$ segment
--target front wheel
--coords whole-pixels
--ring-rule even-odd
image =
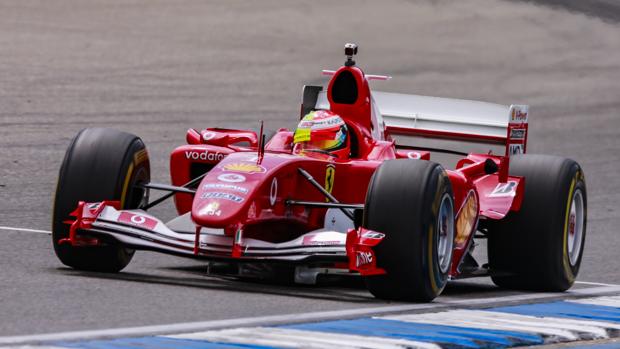
[[[366,198],[363,227],[385,234],[385,239],[375,247],[377,266],[388,272],[384,275],[366,277],[365,281],[369,290],[375,297],[385,299],[428,302],[438,296],[446,285],[451,264],[454,238],[454,202],[451,184],[445,170],[438,164],[425,160],[387,160],[377,170],[371,179]]]
[[[132,134],[104,128],[88,128],[79,132],[71,142],[60,169],[53,210],[52,235],[54,251],[62,263],[75,269],[105,272],[119,272],[131,261],[134,251],[107,241],[104,246],[76,247],[66,244],[59,244],[59,240],[69,237],[69,225],[64,221],[71,220],[70,214],[77,206],[79,201],[96,202],[107,200],[120,201],[122,209],[134,209],[139,207],[147,200],[148,192],[136,184],[150,182],[150,166],[147,152],[141,139]]]

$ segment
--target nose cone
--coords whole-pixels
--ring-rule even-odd
[[[197,191],[193,204],[192,211],[192,218],[198,224],[204,226],[223,227],[238,221],[247,209],[248,204],[251,193],[259,180],[258,178],[250,179],[247,176],[240,173],[218,173],[206,175]]]
[[[278,207],[277,202],[282,202],[281,197],[289,194],[284,189],[285,183],[280,182],[280,186],[275,178],[291,178],[301,164],[316,161],[306,157],[284,154],[274,154],[266,153],[261,163],[257,163],[256,153],[243,152],[230,154],[224,159],[207,174],[197,189],[192,206],[192,218],[196,224],[207,227],[222,228],[238,223],[245,223],[248,218],[248,211],[253,212],[253,219],[260,219],[260,215],[256,211],[256,207],[273,209]],[[284,211],[283,204],[280,210]]]
[[[253,199],[268,175],[268,171],[265,163],[257,164],[254,153],[238,153],[230,155],[210,171],[197,189],[192,208],[192,217],[194,222],[202,226],[217,227],[222,227],[242,221],[247,217],[247,211]]]

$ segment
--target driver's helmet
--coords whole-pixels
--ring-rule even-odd
[[[299,154],[310,155],[310,153],[319,154],[324,154],[341,159],[348,159],[350,154],[350,144],[347,127],[343,119],[338,115],[330,111],[324,110],[318,110],[309,113],[303,117],[294,133],[294,143],[293,154]]]

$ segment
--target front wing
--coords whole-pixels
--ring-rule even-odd
[[[104,201],[97,203],[87,203],[81,202],[72,214],[76,219],[66,222],[71,225],[69,237],[60,241],[77,247],[87,245],[99,245],[111,240],[134,249],[154,251],[198,259],[267,262],[284,262],[301,264],[318,263],[338,263],[353,271],[358,271],[365,275],[381,273],[375,270],[374,253],[370,247],[376,245],[381,239],[374,239],[370,245],[367,238],[357,238],[362,235],[369,236],[368,231],[350,230],[348,234],[327,230],[320,230],[309,232],[293,240],[281,243],[272,243],[256,239],[225,235],[223,229],[194,226],[189,213],[166,223],[142,210],[120,210],[117,202]],[[184,224],[177,224],[184,220]]]

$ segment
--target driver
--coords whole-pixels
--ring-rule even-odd
[[[340,159],[348,159],[350,155],[350,141],[348,135],[348,129],[343,119],[338,115],[330,111],[322,110],[309,112],[300,122],[294,134],[294,142],[293,154],[309,155],[307,153],[318,153],[325,154]]]

